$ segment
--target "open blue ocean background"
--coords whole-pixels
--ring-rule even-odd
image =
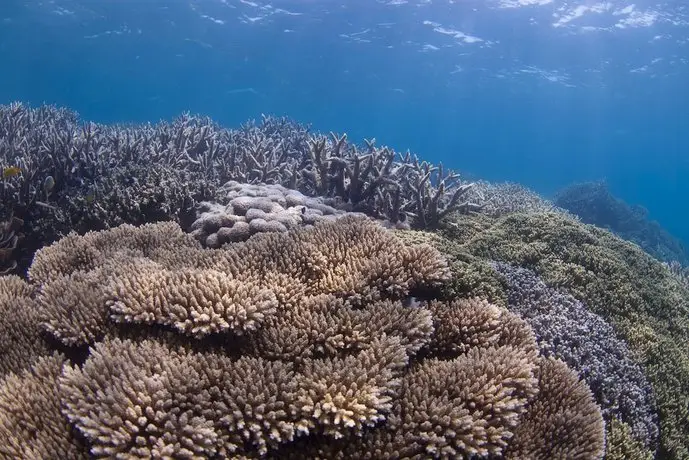
[[[364,0],[330,1],[166,0],[3,0],[0,5],[0,103],[22,101],[37,105],[44,102],[70,107],[87,119],[100,122],[150,122],[172,118],[186,111],[207,115],[232,128],[263,113],[289,116],[322,131],[346,132],[353,141],[373,138],[402,152],[408,149],[426,159],[490,181],[517,181],[547,196],[573,182],[606,179],[613,193],[631,204],[641,204],[668,230],[689,243],[689,6],[686,2],[521,0],[446,1]]]

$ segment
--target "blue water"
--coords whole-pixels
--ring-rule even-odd
[[[689,8],[684,2],[503,0],[466,1],[282,0],[271,1],[197,0],[70,0],[36,1],[3,0],[0,9],[0,104],[17,100],[37,104],[45,102],[68,106],[87,119],[103,122],[141,122],[172,118],[184,111],[206,114],[231,127],[264,113],[287,115],[323,131],[347,132],[352,141],[370,137],[401,151],[409,149],[424,158],[493,181],[518,181],[546,195],[574,181],[606,179],[613,193],[627,201],[647,207],[651,216],[675,235],[689,241]]]

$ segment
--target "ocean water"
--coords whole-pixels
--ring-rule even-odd
[[[689,242],[689,7],[685,2],[521,0],[449,1],[427,0],[270,1],[228,0],[2,0],[0,7],[0,102],[56,103],[77,110],[84,118],[100,122],[138,122],[168,120],[186,111],[207,115],[232,128],[263,113],[289,116],[322,131],[346,132],[353,141],[373,138],[400,151],[410,150],[425,159],[444,164],[469,175],[493,181],[517,181],[547,196],[573,182],[605,179],[613,193],[631,204],[640,204],[671,233]]]

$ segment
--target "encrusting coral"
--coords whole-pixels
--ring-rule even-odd
[[[405,245],[390,231],[367,219],[351,217],[279,234],[263,234],[221,250],[201,249],[196,241],[171,224],[123,227],[79,237],[71,236],[38,252],[31,271],[32,289],[39,291],[40,321],[54,342],[61,343],[68,360],[49,352],[27,356],[23,370],[10,372],[0,383],[0,433],[0,455],[38,455],[45,458],[109,457],[114,458],[258,458],[432,458],[543,455],[555,453],[565,458],[603,458],[604,421],[590,391],[563,362],[539,358],[535,336],[527,323],[508,311],[480,299],[422,300],[436,296],[450,274],[441,253],[427,245]],[[70,290],[98,286],[91,295],[70,294]],[[32,394],[17,398],[16,391],[24,385],[32,386]],[[87,333],[81,333],[78,324],[88,322]],[[71,326],[61,329],[58,324],[71,321]]]
[[[190,225],[191,233],[206,247],[217,248],[226,243],[244,241],[256,233],[267,232],[283,233],[299,225],[312,225],[317,222],[339,218],[348,214],[346,205],[339,200],[308,197],[296,190],[289,189],[277,184],[244,184],[234,181],[230,181],[218,189],[216,196],[217,202],[202,202],[197,205],[197,219]]]

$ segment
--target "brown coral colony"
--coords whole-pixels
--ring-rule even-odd
[[[562,361],[541,357],[531,326],[514,314],[481,299],[443,298],[441,288],[451,275],[443,255],[431,246],[406,244],[378,223],[362,216],[344,216],[279,233],[260,233],[243,242],[216,249],[202,248],[196,239],[171,223],[124,226],[80,236],[71,235],[39,251],[29,271],[29,284],[15,277],[0,278],[0,369],[7,375],[0,383],[0,457],[5,458],[405,458],[602,458],[604,450],[604,421],[589,389]],[[13,326],[4,320],[16,314],[21,306],[22,333],[5,336]],[[17,350],[31,341],[43,344],[22,355]]]

